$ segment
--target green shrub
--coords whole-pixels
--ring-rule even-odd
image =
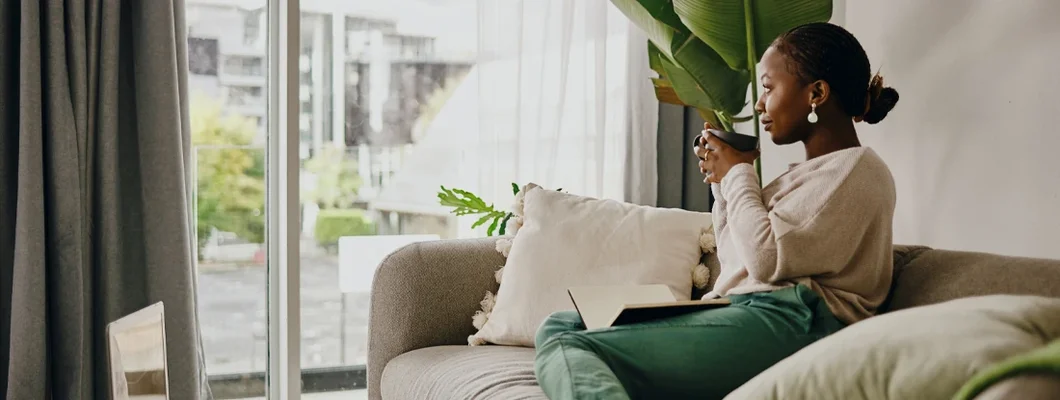
[[[338,238],[345,236],[360,236],[376,234],[376,227],[364,214],[362,210],[354,209],[324,209],[319,211],[316,219],[314,235],[317,244],[331,251],[337,250]]]
[[[195,200],[197,242],[200,257],[213,231],[230,232],[250,243],[265,243],[265,150],[253,144],[257,130],[253,122],[248,118],[236,115],[223,115],[219,104],[209,98],[197,95],[191,102],[190,123],[196,163],[195,176],[197,190]]]

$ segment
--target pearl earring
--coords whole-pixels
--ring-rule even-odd
[[[816,113],[816,103],[811,103],[811,111],[808,116],[807,119],[811,124],[816,123],[818,120],[818,116]]]

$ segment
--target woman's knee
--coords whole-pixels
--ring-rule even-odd
[[[566,354],[566,351],[577,349],[587,350],[591,347],[589,339],[584,331],[562,331],[536,342],[536,360],[540,362],[542,358],[552,358],[557,354]]]
[[[573,311],[561,311],[551,314],[539,327],[535,336],[535,347],[539,348],[549,339],[561,333],[567,332],[584,330],[585,328],[578,313]]]

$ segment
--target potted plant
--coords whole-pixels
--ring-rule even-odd
[[[829,21],[832,13],[832,0],[611,0],[633,23],[645,32],[649,40],[649,65],[659,76],[652,79],[659,102],[694,107],[703,119],[716,126],[732,132],[734,123],[753,120],[754,137],[760,136],[758,116],[752,111],[750,116],[737,116],[747,105],[747,92],[750,85],[752,106],[758,101],[756,64],[776,36],[805,23]],[[761,182],[761,165],[756,161],[756,170]]]

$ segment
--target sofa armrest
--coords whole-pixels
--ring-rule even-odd
[[[495,270],[504,265],[505,259],[495,248],[497,237],[477,239],[445,240],[411,244],[392,253],[382,262],[376,271],[371,290],[368,332],[367,384],[370,399],[381,399],[380,385],[383,369],[390,360],[409,351],[434,346],[467,344],[467,337],[475,332],[471,319],[486,291],[496,291],[499,285],[495,280]]]

